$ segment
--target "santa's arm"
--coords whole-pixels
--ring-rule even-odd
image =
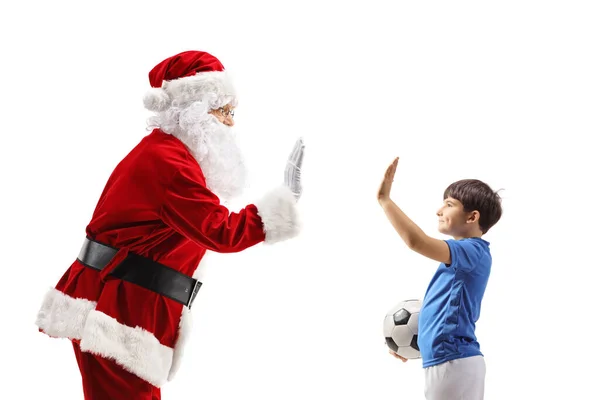
[[[165,223],[191,240],[212,251],[223,253],[238,252],[261,242],[274,243],[292,238],[298,234],[299,222],[294,195],[287,187],[282,186],[268,193],[261,199],[237,212],[231,212],[221,204],[217,196],[206,187],[203,180],[195,169],[185,168],[177,172],[165,191],[161,215]]]

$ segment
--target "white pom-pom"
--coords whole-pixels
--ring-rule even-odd
[[[161,88],[151,88],[144,96],[143,101],[145,108],[151,111],[159,112],[165,110],[169,107],[171,100],[167,92]]]

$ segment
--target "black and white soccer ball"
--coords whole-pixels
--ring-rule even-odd
[[[420,352],[417,341],[418,339],[418,320],[422,302],[416,299],[411,299],[402,301],[389,310],[385,317],[383,325],[383,331],[386,343],[389,348],[397,354],[407,359],[416,359],[421,358]]]

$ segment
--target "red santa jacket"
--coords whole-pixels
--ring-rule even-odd
[[[298,218],[292,193],[285,187],[277,188],[260,200],[237,212],[230,212],[207,187],[199,164],[180,140],[159,130],[155,130],[139,143],[119,164],[111,174],[85,232],[90,238],[120,249],[111,264],[115,265],[129,252],[142,255],[192,277],[207,250],[223,253],[238,252],[262,242],[272,243],[294,237],[298,231]],[[82,350],[113,359],[126,369],[158,387],[173,378],[178,367],[189,329],[189,309],[180,303],[137,285],[108,276],[109,266],[100,272],[85,266],[75,259],[59,281],[45,296],[36,321],[39,330],[53,337],[66,338],[79,342]]]

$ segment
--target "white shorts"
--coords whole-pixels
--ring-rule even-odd
[[[484,386],[486,371],[486,366],[483,356],[474,356],[470,357],[452,360],[433,366],[425,368],[425,399],[430,400],[480,400],[484,399]]]

